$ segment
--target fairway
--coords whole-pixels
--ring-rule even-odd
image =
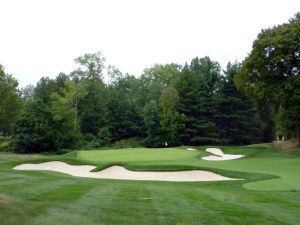
[[[268,147],[222,147],[223,153],[234,154],[245,154],[245,158],[225,161],[203,161],[201,157],[207,155],[205,151],[206,147],[197,147],[197,151],[188,151],[185,147],[165,149],[148,149],[144,148],[132,149],[80,151],[75,154],[44,156],[46,155],[17,155],[9,153],[0,153],[0,225],[14,225],[25,224],[32,225],[99,224],[142,224],[178,224],[267,224],[297,224],[300,219],[299,191],[300,187],[299,179],[300,161],[297,153],[283,153]],[[88,164],[96,166],[98,171],[110,165],[121,164],[130,170],[155,171],[201,169],[208,169],[222,175],[245,179],[243,180],[208,182],[172,182],[117,180],[80,178],[60,173],[48,171],[19,171],[11,170],[14,166],[29,162],[38,163],[56,160],[79,165]]]
[[[1,7],[3,41],[0,53],[0,225],[300,225],[300,10],[300,2],[292,1],[171,1],[39,1],[16,1],[2,0]]]

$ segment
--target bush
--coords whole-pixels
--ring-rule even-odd
[[[58,133],[53,126],[52,116],[49,108],[44,104],[40,101],[33,101],[28,103],[16,122],[15,127],[15,133],[13,143],[14,151],[22,153],[35,153],[55,151],[58,149],[59,145],[60,137]]]
[[[127,148],[142,147],[142,143],[141,139],[134,137],[135,138],[124,139],[114,142],[112,145],[113,148]]]
[[[110,144],[112,139],[111,134],[108,128],[106,127],[99,129],[97,134],[98,140],[100,146],[105,146]]]
[[[104,127],[105,128],[100,128],[96,136],[90,133],[84,134],[84,143],[82,147],[84,149],[95,149],[103,147],[108,146],[111,144],[111,135],[108,128]]]
[[[11,139],[6,137],[0,136],[0,151],[7,151],[11,150]]]

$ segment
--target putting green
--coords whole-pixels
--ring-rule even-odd
[[[206,155],[203,148],[197,151],[189,151],[182,147],[182,148],[154,149],[138,148],[130,149],[108,150],[77,151],[77,158],[83,160],[98,163],[122,163],[132,168],[142,169],[145,167],[152,169],[166,168],[167,165],[170,169],[175,169],[181,165],[182,167],[187,166],[230,171],[265,174],[279,177],[272,179],[262,180],[254,182],[245,183],[243,186],[248,189],[255,190],[283,190],[287,191],[294,190],[300,190],[300,157],[296,155],[292,157],[283,153],[274,154],[274,150],[268,148],[260,149],[244,147],[229,147],[221,148],[225,151],[236,154],[249,154],[245,158],[225,161],[206,161],[200,159],[200,155]]]
[[[173,161],[190,159],[194,159],[200,153],[196,151],[189,151],[184,148],[165,148],[167,149],[161,148],[154,149],[142,148],[126,148],[128,149],[104,150],[77,151],[77,158],[83,160],[94,162],[139,162],[143,161],[147,162],[152,161]]]

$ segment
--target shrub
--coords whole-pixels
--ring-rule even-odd
[[[133,138],[124,139],[114,142],[112,145],[113,148],[127,148],[142,147],[142,143],[141,139],[135,137]]]

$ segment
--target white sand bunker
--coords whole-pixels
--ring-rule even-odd
[[[196,149],[192,148],[187,148],[187,150],[192,151],[196,151]]]
[[[224,154],[222,150],[217,148],[207,148],[206,151],[213,154],[213,155],[202,157],[202,159],[207,160],[214,161],[231,160],[241,158],[245,156],[246,155],[238,155],[228,154]]]
[[[95,172],[89,172],[97,167],[93,166],[87,165],[70,165],[63,162],[57,161],[48,162],[37,164],[24,164],[14,167],[15,170],[43,170],[60,172],[74,176],[81,177],[108,179],[133,180],[142,180],[165,181],[187,181],[185,182],[194,181],[213,181],[236,180],[240,179],[231,178],[220,175],[213,172],[207,171],[197,170],[181,171],[159,172],[146,172],[130,171],[123,167],[119,166],[112,166],[101,171]]]

